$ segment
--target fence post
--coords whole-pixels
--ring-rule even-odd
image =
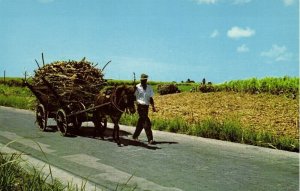
[[[6,71],[4,69],[4,83],[5,85],[6,75]]]

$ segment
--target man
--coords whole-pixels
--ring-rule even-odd
[[[155,109],[153,97],[154,93],[152,88],[151,86],[147,84],[148,77],[149,76],[145,74],[141,74],[140,82],[136,87],[135,95],[136,97],[137,105],[137,109],[139,116],[138,122],[136,128],[136,129],[133,135],[133,139],[138,140],[138,137],[143,129],[144,128],[148,139],[148,143],[150,144],[154,144],[153,136],[151,128],[151,123],[149,117],[148,118],[149,105],[153,106],[152,107],[153,112],[156,112],[156,107]]]

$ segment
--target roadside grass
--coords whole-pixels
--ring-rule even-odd
[[[227,119],[220,121],[211,118],[206,120],[194,123],[189,123],[179,117],[174,119],[168,119],[154,118],[151,120],[152,124],[152,128],[158,130],[184,134],[227,141],[258,146],[266,147],[270,148],[290,151],[295,152],[299,152],[299,140],[289,136],[277,135],[271,132],[267,131],[260,131],[254,130],[250,127],[244,127],[238,120],[234,119]],[[122,116],[120,123],[126,125],[130,125],[134,126],[137,124],[138,116],[137,114],[133,115],[126,115]]]
[[[66,186],[58,180],[53,177],[52,172],[50,165],[48,165],[49,169],[49,174],[46,174],[40,170],[33,166],[29,165],[27,161],[22,158],[23,153],[8,153],[0,152],[0,185],[1,191],[12,191],[10,190],[19,191],[28,191],[32,190],[49,191],[84,191],[85,189],[86,182],[83,181],[81,185],[72,184],[72,182],[68,182]],[[38,145],[47,162],[48,160],[45,154],[42,150],[40,146],[36,141],[32,141]],[[14,140],[2,147],[6,147],[18,140]]]
[[[0,105],[5,106],[14,107],[22,109],[34,109],[36,103],[35,102],[36,98],[34,97],[33,96],[29,89],[28,89],[24,87],[15,86],[11,86],[3,84],[0,84]]]
[[[0,146],[0,190],[3,191],[66,191],[86,191],[86,186],[87,180],[82,180],[82,184],[75,184],[72,182],[68,182],[64,184],[59,180],[53,177],[52,169],[50,163],[42,168],[46,168],[48,165],[49,173],[42,172],[42,169],[39,169],[29,164],[26,160],[21,157],[25,153],[18,152],[20,153],[8,153],[2,152],[2,148]],[[118,183],[114,190],[117,191],[126,189],[135,190],[137,186],[128,185],[133,176],[133,175],[124,183]],[[36,141],[30,140],[37,144],[43,155],[47,164],[49,162],[46,155],[43,151],[40,145]],[[7,147],[18,140],[13,140],[2,147]],[[94,191],[100,190],[95,187]]]
[[[35,106],[35,98],[33,97],[14,96],[9,96],[3,95],[0,94],[0,105],[5,106],[18,108],[23,109],[28,109],[33,110]]]

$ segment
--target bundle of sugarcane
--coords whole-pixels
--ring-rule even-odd
[[[96,96],[104,85],[105,81],[103,78],[103,74],[102,70],[96,68],[94,64],[85,60],[85,58],[80,61],[56,61],[52,63],[44,65],[38,68],[35,72],[35,76],[33,77],[32,86],[43,94],[47,95],[49,100],[46,102],[56,102],[61,101],[66,102],[75,101],[79,101],[83,103],[93,103]]]
[[[203,93],[214,92],[215,90],[215,89],[211,82],[209,82],[206,84],[202,83],[199,87],[199,91]]]
[[[179,93],[180,91],[177,86],[176,84],[165,84],[161,85],[162,84],[158,85],[157,89],[159,94],[162,95],[175,93]]]

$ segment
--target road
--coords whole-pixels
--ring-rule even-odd
[[[62,137],[58,131],[41,132],[34,124],[35,116],[33,112],[3,107],[0,107],[0,143],[5,144],[11,141],[16,140],[10,147],[28,154],[37,159],[46,161],[43,152],[45,153],[50,164],[77,176],[85,178],[104,190],[115,190],[119,188],[141,190],[184,190],[188,191],[205,190],[256,190],[289,190],[294,191],[299,189],[299,153],[294,153],[233,143],[165,132],[154,131],[154,137],[158,144],[150,146],[146,144],[146,139],[144,131],[140,137],[141,142],[136,142],[131,139],[134,127],[121,126],[121,135],[123,146],[120,147],[111,140],[111,129],[107,130],[107,135],[104,140],[93,136],[93,127],[91,123],[84,123],[82,128],[71,137]],[[55,125],[55,121],[50,121],[50,125]],[[39,143],[42,152],[35,142]]]

